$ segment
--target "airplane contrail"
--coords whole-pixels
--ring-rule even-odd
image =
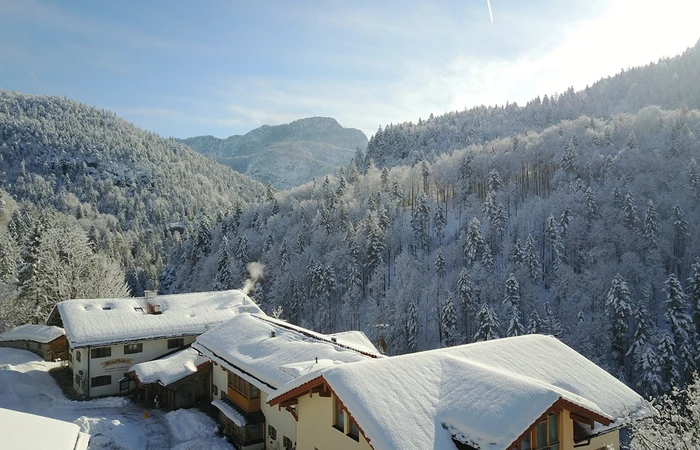
[[[491,7],[490,0],[487,0],[488,10],[489,8],[490,19],[493,24],[493,16]]]

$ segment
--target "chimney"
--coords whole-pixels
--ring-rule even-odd
[[[144,298],[152,298],[157,296],[157,291],[149,290],[144,290]]]
[[[274,330],[273,329],[270,333],[270,337],[272,338],[276,337],[276,331]]]
[[[153,314],[156,315],[161,314],[161,305],[157,304],[154,304],[153,307]]]

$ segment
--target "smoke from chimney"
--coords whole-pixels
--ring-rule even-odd
[[[243,293],[247,295],[252,291],[256,283],[263,275],[264,265],[258,262],[252,262],[247,264],[246,268],[250,277],[246,280],[242,289]]]

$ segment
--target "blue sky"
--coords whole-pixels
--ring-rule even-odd
[[[76,1],[0,0],[0,88],[27,93],[60,95],[112,111],[141,127],[165,136],[186,137],[209,134],[221,137],[244,133],[263,124],[278,124],[309,116],[333,116],[344,126],[362,129],[369,137],[377,127],[482,104],[523,103],[537,95],[563,91],[569,86],[581,88],[617,71],[679,53],[700,39],[696,18],[700,16],[700,2],[693,0],[491,0],[494,20],[491,24],[486,0],[400,1],[331,0],[241,1]]]

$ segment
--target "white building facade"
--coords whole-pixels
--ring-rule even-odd
[[[129,393],[131,386],[127,374],[133,365],[153,360],[177,351],[193,343],[198,335],[243,312],[262,313],[257,305],[240,290],[115,299],[90,299],[68,300],[58,304],[49,318],[48,324],[64,326],[71,359],[69,363],[73,374],[73,385],[78,394],[88,398]]]

